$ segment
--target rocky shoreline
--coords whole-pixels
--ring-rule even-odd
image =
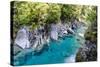
[[[69,25],[65,24],[51,24],[50,29],[50,31],[47,35],[44,28],[45,27],[42,27],[37,30],[37,29],[33,31],[28,31],[30,30],[26,27],[20,29],[17,34],[14,44],[14,48],[13,55],[16,57],[20,57],[20,56],[16,54],[24,53],[24,56],[27,52],[27,50],[29,51],[28,49],[32,49],[33,50],[29,50],[34,52],[34,55],[42,54],[41,53],[45,48],[46,46],[46,48],[49,47],[49,43],[48,45],[50,39],[53,40],[57,41],[59,37],[63,37],[69,34],[75,34],[76,32],[77,31],[73,31],[76,29],[73,30]],[[96,51],[97,47],[95,44],[96,43],[94,43],[87,38],[86,35],[88,33],[82,32],[83,35],[82,36],[77,32],[78,34],[77,35],[82,38],[85,39],[85,42],[81,41],[83,42],[80,42],[81,47],[79,49],[75,56],[74,61],[77,62],[89,61],[93,61],[97,60],[97,52],[96,54],[97,50]],[[78,39],[76,40],[80,41],[82,40]],[[24,52],[25,50],[26,52]]]
[[[75,60],[76,58],[76,62],[80,62],[93,61],[97,61],[97,27],[96,29],[97,25],[96,22],[92,24],[93,25],[89,27],[86,32],[84,38],[85,36],[85,42],[81,48],[79,50],[76,55],[76,56]]]
[[[51,25],[50,23],[50,27],[49,30],[48,28],[49,32],[46,32],[47,29],[45,29],[45,26],[40,26],[39,28],[32,31],[30,31],[28,27],[25,26],[21,28],[18,32],[14,41],[14,44],[15,46],[18,45],[17,49],[19,47],[20,48],[21,46],[21,49],[30,49],[30,48],[34,50],[32,51],[41,51],[45,44],[47,44],[48,47],[50,45],[48,44],[50,39],[53,40],[57,41],[60,36],[61,38],[68,35],[69,34],[75,34],[74,30],[72,29],[71,28],[68,24],[57,23],[59,24],[52,23]],[[14,55],[16,53],[15,51]],[[15,50],[16,52],[16,49]]]

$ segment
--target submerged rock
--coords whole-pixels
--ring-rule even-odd
[[[16,56],[18,54],[22,51],[24,50],[19,46],[17,45],[13,45],[13,49],[14,48],[12,52],[12,55]]]
[[[65,58],[65,62],[70,63],[74,63],[75,61],[75,59],[76,55],[72,55],[66,59]]]

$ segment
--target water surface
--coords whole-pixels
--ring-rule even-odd
[[[25,56],[21,57],[23,58],[17,59],[17,61],[16,65],[23,65],[38,64],[51,64],[58,63],[71,62],[71,60],[70,61],[69,57],[74,57],[74,55],[75,55],[77,51],[80,46],[80,45],[77,40],[75,35],[68,35],[68,36],[61,38],[60,37],[58,41],[53,41],[52,39],[49,43],[49,47],[44,48],[42,52],[40,54],[38,53],[39,54],[34,54],[34,52],[29,52],[25,54]],[[72,58],[71,59],[74,60]]]

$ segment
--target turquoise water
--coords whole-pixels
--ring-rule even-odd
[[[76,35],[71,34],[69,35],[68,35],[62,38],[58,38],[60,39],[57,41],[50,40],[49,45],[49,46],[44,48],[42,51],[42,52],[36,54],[32,51],[31,51],[24,53],[20,54],[20,57],[16,58],[15,62],[14,60],[14,65],[28,65],[43,64],[47,64],[62,63],[67,63],[72,61],[69,61],[71,56],[72,57],[73,57],[71,60],[75,60],[75,57],[76,53],[80,47],[80,44],[77,40],[78,36]],[[83,32],[82,31],[84,31],[83,27],[82,30],[79,29],[78,32],[78,34],[80,30],[80,32],[85,33]]]
[[[38,56],[34,56],[27,61],[26,64],[44,64],[48,63],[46,64],[53,63],[59,63],[64,62],[64,60],[65,58],[70,56],[71,55],[75,53],[79,45],[78,44],[76,40],[75,42],[75,37],[73,36],[70,38],[65,37],[64,41],[62,38],[61,40],[57,42],[58,41],[52,41],[49,43],[50,45],[48,49],[48,52],[47,50],[42,53],[42,54]]]
[[[61,38],[60,37],[58,41],[53,41],[51,40],[49,44],[49,47],[44,48],[44,50],[39,54],[34,55],[34,52],[28,52],[24,55],[21,56],[23,57],[17,58],[16,62],[17,61],[16,63],[15,61],[15,65],[27,65],[42,64],[48,64],[61,63],[65,63],[69,61],[64,62],[66,61],[64,60],[67,60],[67,58],[75,54],[76,54],[77,51],[80,46],[77,40],[75,35],[68,35],[68,36]]]

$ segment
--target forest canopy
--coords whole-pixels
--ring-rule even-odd
[[[62,20],[67,23],[68,22],[70,22],[74,19],[72,18],[76,18],[80,20],[80,21],[84,21],[83,20],[87,22],[95,22],[97,18],[96,15],[96,10],[97,10],[96,6],[82,5],[78,5],[64,4],[48,3],[33,2],[19,1],[13,1],[13,6],[10,7],[14,10],[12,12],[14,28],[15,32],[16,32],[19,27],[20,29],[20,26],[26,25],[31,27],[33,29],[37,27],[42,24],[43,25],[53,23],[55,22],[56,23],[60,22]]]

